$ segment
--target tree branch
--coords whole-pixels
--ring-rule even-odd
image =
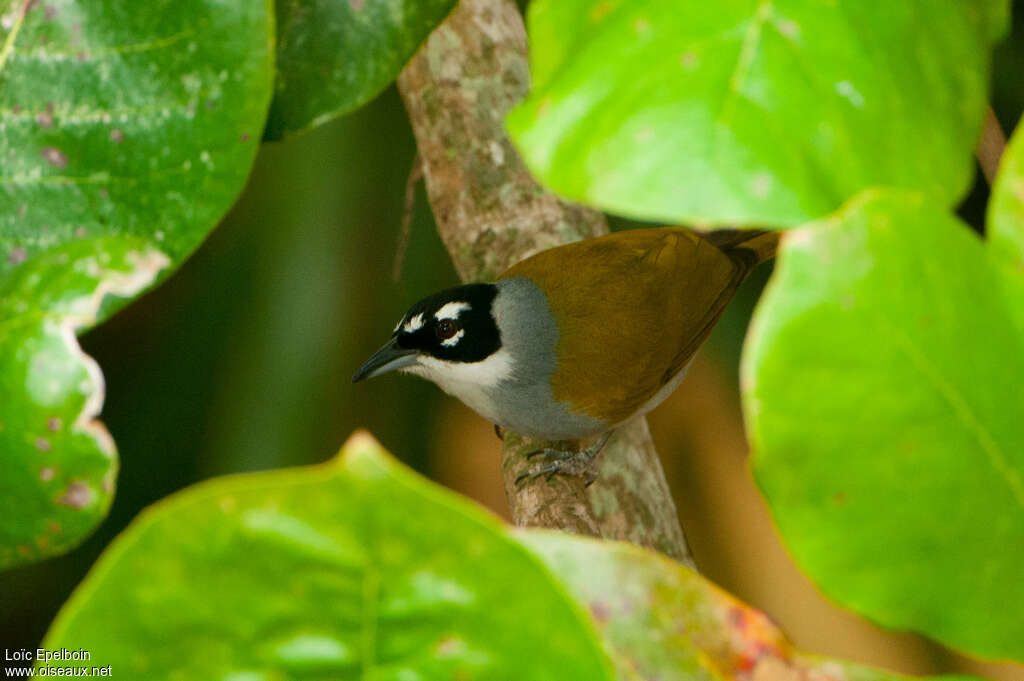
[[[462,280],[492,280],[511,264],[537,251],[609,231],[601,213],[562,201],[533,181],[503,129],[504,115],[527,94],[529,83],[526,37],[521,16],[512,0],[463,0],[449,17],[432,35],[399,77],[398,86],[410,116],[424,170],[427,192],[442,237]],[[588,490],[580,479],[556,476],[549,481],[536,480],[517,488],[514,479],[529,466],[523,454],[539,446],[509,432],[503,448],[502,463],[506,494],[516,523],[620,539],[661,551],[692,566],[692,560],[645,420],[640,418],[617,431],[600,456],[600,477]]]
[[[1006,146],[1006,137],[991,106],[987,106],[986,115],[982,135],[976,148],[976,156],[990,188],[993,184],[999,167],[1001,157]]]

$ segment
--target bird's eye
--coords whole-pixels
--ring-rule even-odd
[[[459,325],[454,321],[450,319],[441,319],[436,326],[436,335],[441,340],[445,340],[450,338],[456,334],[459,329]]]

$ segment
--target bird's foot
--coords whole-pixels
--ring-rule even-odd
[[[588,488],[598,476],[597,456],[609,438],[611,433],[607,433],[596,443],[590,447],[580,451],[546,448],[533,451],[525,455],[528,460],[541,456],[542,463],[532,467],[518,476],[515,482],[518,487],[523,485],[526,481],[535,479],[542,476],[549,480],[556,474],[569,476],[582,477]]]
[[[525,482],[542,476],[549,480],[556,474],[583,477],[587,487],[597,478],[597,469],[594,458],[587,456],[587,451],[568,451],[546,448],[526,454],[527,458],[542,457],[542,463],[533,466],[518,476],[515,481],[517,486],[522,486]]]

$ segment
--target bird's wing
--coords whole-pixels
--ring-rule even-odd
[[[523,276],[532,280],[546,293],[560,332],[558,344],[559,365],[551,381],[555,399],[593,417],[616,424],[632,416],[686,365],[708,334],[745,274],[743,268],[697,234],[685,229],[663,228],[625,231],[545,251],[510,268],[502,277]]]

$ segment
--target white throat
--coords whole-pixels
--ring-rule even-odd
[[[420,356],[417,363],[399,370],[423,377],[436,383],[441,389],[457,398],[486,418],[492,421],[499,421],[495,403],[491,396],[499,384],[511,377],[513,373],[512,358],[508,351],[503,348],[479,362],[462,362],[442,360],[429,356]]]

